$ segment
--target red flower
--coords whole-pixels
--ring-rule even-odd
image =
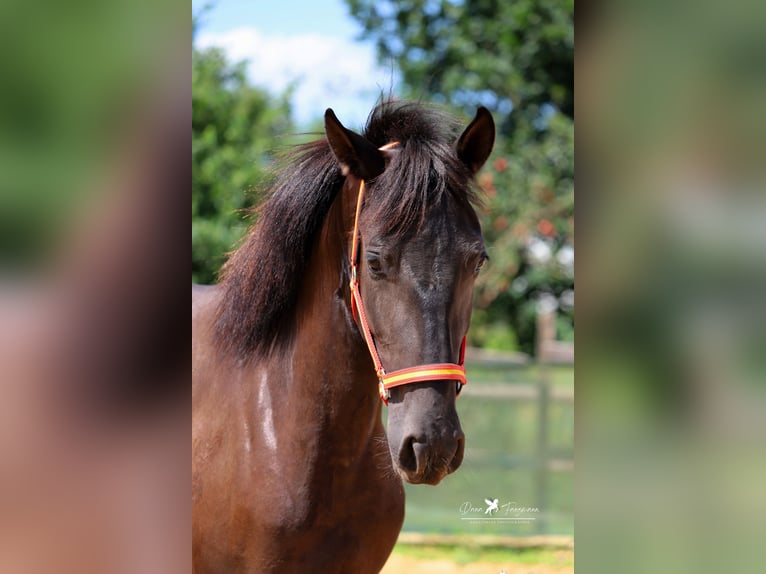
[[[543,235],[549,237],[554,237],[557,233],[555,226],[547,219],[541,219],[537,225],[537,230]]]
[[[502,157],[498,157],[493,163],[493,167],[495,171],[500,173],[504,171],[508,168],[508,161]]]
[[[501,231],[505,230],[508,226],[508,221],[506,217],[502,216],[499,216],[494,219],[493,226],[497,231]]]

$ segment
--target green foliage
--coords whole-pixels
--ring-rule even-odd
[[[266,92],[248,84],[243,64],[231,65],[219,49],[193,50],[192,64],[192,280],[201,283],[212,283],[226,254],[243,235],[247,225],[241,212],[258,201],[259,197],[255,190],[262,189],[264,181],[269,175],[270,154],[277,146],[276,137],[292,130],[287,94],[276,100]]]
[[[541,546],[522,548],[512,548],[500,546],[488,546],[472,543],[470,538],[458,544],[452,545],[432,545],[408,544],[399,542],[394,549],[393,553],[429,561],[444,560],[461,565],[466,565],[480,563],[492,563],[522,565],[528,565],[532,567],[539,567],[544,564],[559,568],[574,567],[574,551],[570,549],[565,549]]]
[[[543,107],[552,106],[569,117],[573,117],[573,55],[574,37],[572,0],[517,0],[510,2],[499,0],[348,0],[352,15],[365,27],[364,37],[375,39],[380,59],[385,63],[392,59],[399,65],[406,87],[415,95],[426,95],[430,98],[462,107],[472,107],[482,104],[504,114],[512,111],[500,130],[507,135],[518,125],[537,123]]]
[[[493,111],[499,127],[494,155],[478,180],[488,199],[483,219],[491,260],[477,285],[477,311],[471,333],[472,344],[534,351],[536,307],[541,300],[560,305],[559,337],[572,339],[573,315],[569,301],[573,285],[572,264],[574,197],[573,57],[574,53],[573,0],[466,0],[462,1],[438,0],[347,0],[353,16],[364,26],[363,36],[375,40],[381,62],[395,61],[402,73],[404,95],[445,103],[472,115],[477,105],[484,105]],[[499,336],[500,326],[510,326],[514,334]]]
[[[574,191],[573,123],[560,113],[551,118],[544,139],[529,142],[517,153],[508,152],[503,139],[498,140],[499,149],[479,177],[479,183],[487,198],[487,210],[483,217],[483,227],[491,259],[480,276],[476,292],[477,320],[473,331],[474,343],[480,346],[491,346],[492,341],[484,336],[485,326],[500,322],[511,325],[516,334],[520,349],[531,353],[534,348],[537,305],[554,302],[559,305],[560,325],[558,337],[572,341],[573,309],[568,298],[573,289]]]

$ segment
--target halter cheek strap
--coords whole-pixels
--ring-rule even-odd
[[[351,259],[350,257],[351,275],[350,283],[352,312],[360,328],[372,358],[379,381],[378,389],[381,400],[387,405],[390,397],[390,388],[416,382],[446,380],[457,380],[457,394],[467,383],[464,365],[466,339],[464,335],[461,343],[459,364],[449,363],[429,364],[407,368],[387,373],[383,366],[372,336],[359,288],[358,271],[359,248],[360,240],[358,229],[359,218],[365,189],[364,180],[360,180],[353,232]],[[395,143],[384,146],[381,150],[390,149]]]

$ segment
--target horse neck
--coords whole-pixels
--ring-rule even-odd
[[[364,342],[352,318],[349,302],[350,298],[347,273],[344,273],[344,257],[348,256],[349,227],[356,201],[354,182],[349,182],[339,193],[329,211],[316,244],[300,295],[297,311],[298,328],[290,359],[294,370],[292,383],[294,391],[301,394],[301,399],[312,405],[312,412],[306,416],[314,416],[322,434],[330,440],[335,435],[351,449],[344,456],[353,456],[353,451],[362,452],[374,434],[382,432],[380,417],[381,404],[377,394],[377,381],[372,362]]]

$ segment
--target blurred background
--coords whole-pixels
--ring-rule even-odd
[[[402,541],[438,541],[447,557],[451,547],[466,546],[466,535],[483,548],[458,558],[458,562],[477,562],[492,549],[509,564],[524,551],[511,549],[527,540],[536,548],[549,542],[553,548],[571,548],[573,531],[574,374],[573,369],[574,315],[574,50],[573,1],[523,0],[517,2],[428,0],[390,1],[334,0],[322,3],[296,0],[274,4],[224,1],[193,4],[192,77],[192,280],[203,283],[215,282],[218,269],[249,223],[243,211],[261,200],[274,155],[293,143],[323,136],[322,113],[331,106],[344,124],[359,131],[382,93],[444,105],[468,123],[480,104],[492,110],[498,129],[494,153],[476,180],[487,200],[481,217],[490,259],[477,284],[467,367],[471,383],[461,398],[458,411],[467,437],[466,457],[461,470],[434,489],[407,485],[407,512]],[[489,505],[485,500],[499,499],[499,520],[467,520]],[[571,566],[571,555],[528,556],[564,571]]]
[[[762,545],[766,512],[766,289],[766,109],[766,3],[743,0],[723,3],[706,1],[587,3],[578,14],[577,85],[579,184],[578,223],[587,230],[578,240],[579,315],[577,445],[578,566],[585,572],[669,572],[676,573],[753,572],[763,570]]]
[[[190,571],[190,525],[188,347],[188,221],[185,216],[189,192],[188,143],[190,66],[188,4],[142,0],[85,0],[74,2],[8,0],[0,3],[0,84],[0,461],[0,572],[81,574]]]

